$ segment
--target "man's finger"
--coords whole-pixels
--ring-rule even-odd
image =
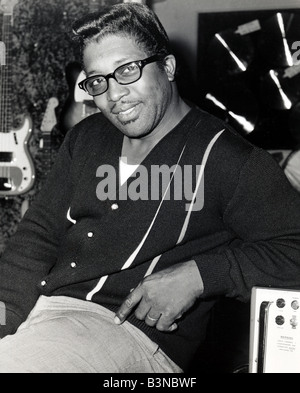
[[[175,317],[171,315],[165,316],[167,315],[162,314],[156,325],[156,329],[160,331],[167,332],[171,332],[177,329],[178,328],[178,324],[175,322],[176,320],[181,318],[182,315],[181,314],[176,317]]]
[[[122,304],[118,311],[117,311],[115,316],[114,321],[116,324],[120,324],[124,322],[135,306],[141,301],[142,297],[142,291],[139,286],[130,293]]]
[[[161,324],[158,322],[156,326],[156,329],[163,332],[172,332],[178,328],[178,327],[177,323],[174,323],[170,325]]]

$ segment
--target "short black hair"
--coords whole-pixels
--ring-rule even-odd
[[[171,53],[170,41],[165,30],[157,16],[148,6],[138,3],[121,3],[101,8],[98,12],[90,13],[76,21],[73,25],[73,32],[75,35],[75,40],[78,41],[81,52],[81,55],[86,45],[91,42],[96,42],[109,35],[117,35],[127,37],[134,39],[137,45],[149,56],[157,54],[163,57]]]

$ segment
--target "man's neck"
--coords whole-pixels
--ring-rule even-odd
[[[177,103],[170,112],[166,121],[163,128],[160,129],[159,132],[154,132],[144,137],[140,138],[130,138],[124,135],[122,154],[122,156],[127,158],[128,164],[140,164],[160,140],[164,137],[177,126],[180,122],[187,114],[191,109],[180,97]]]

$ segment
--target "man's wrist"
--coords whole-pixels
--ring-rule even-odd
[[[203,294],[204,290],[204,283],[199,269],[197,264],[195,260],[191,260],[188,262],[191,266],[191,274],[193,278],[193,282],[196,282],[197,297],[201,296]]]

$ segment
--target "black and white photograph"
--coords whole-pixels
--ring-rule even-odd
[[[300,0],[0,0],[0,374],[101,374],[95,387],[128,390],[167,388],[201,389],[203,376],[217,375],[300,373]]]

